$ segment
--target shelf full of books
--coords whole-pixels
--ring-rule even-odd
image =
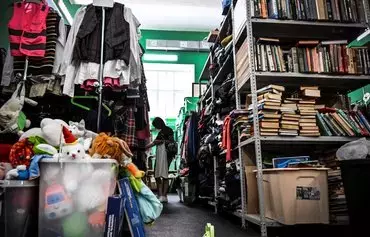
[[[257,101],[260,136],[302,136],[307,137],[330,136],[344,136],[355,137],[370,136],[370,124],[368,119],[361,110],[344,111],[343,109],[328,107],[324,104],[317,104],[321,96],[321,92],[318,86],[301,86],[290,93],[286,92],[284,86],[278,85],[269,85],[256,91],[258,96]],[[249,125],[253,125],[253,104],[247,105],[248,114],[248,121]],[[252,126],[249,137],[254,135]],[[246,101],[251,100],[251,94],[249,94]]]
[[[366,29],[366,19],[368,15],[368,1],[353,0],[247,0],[247,8],[246,37],[243,43],[235,49],[235,77],[237,88],[237,108],[246,110],[244,120],[243,140],[239,139],[239,157],[241,165],[241,175],[244,175],[246,162],[244,154],[252,158],[256,171],[253,175],[256,179],[258,198],[258,223],[261,228],[261,236],[267,236],[267,220],[265,214],[265,205],[263,171],[265,165],[263,156],[267,155],[268,147],[276,145],[283,151],[285,146],[293,149],[285,152],[302,152],[298,147],[303,146],[308,149],[326,150],[325,146],[335,150],[344,144],[362,137],[370,136],[370,119],[362,110],[350,109],[346,94],[370,83],[370,57],[368,48],[348,48],[347,44]],[[346,206],[342,205],[343,197],[341,190],[336,190],[334,186],[338,183],[338,170],[333,166],[330,172],[331,200],[330,213],[344,213]],[[249,214],[246,209],[247,205],[247,187],[242,185],[242,213]]]

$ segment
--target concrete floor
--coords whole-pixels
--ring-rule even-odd
[[[200,207],[189,207],[179,202],[178,196],[171,195],[169,198],[169,203],[164,205],[164,209],[161,216],[152,226],[146,227],[148,237],[202,237],[204,233],[204,229],[207,223],[210,223],[215,226],[216,237],[239,237],[260,236],[255,232],[242,230],[238,221],[232,221],[215,214],[210,210]]]

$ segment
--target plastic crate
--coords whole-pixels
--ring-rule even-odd
[[[113,195],[115,191],[118,166],[116,160],[102,159],[94,159],[85,161],[76,161],[60,162],[48,160],[43,160],[40,164],[40,175],[39,214],[39,237],[58,236],[70,237],[85,236],[93,237],[97,236],[101,237],[104,233],[105,217],[107,205],[108,197]]]
[[[328,186],[327,181],[327,168],[286,168],[284,169],[267,169],[263,170],[264,191],[265,211],[265,216],[286,225],[305,224],[329,224]]]
[[[5,237],[32,237],[37,236],[38,210],[38,182],[34,181],[3,180],[5,181],[0,181],[0,236]]]

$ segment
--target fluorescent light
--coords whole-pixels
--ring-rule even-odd
[[[73,21],[73,18],[67,8],[63,1],[64,0],[59,0],[58,3],[58,5],[59,7],[66,19],[69,24],[72,25]]]
[[[145,61],[164,61],[171,62],[178,61],[178,57],[177,55],[163,54],[144,54],[143,59]]]

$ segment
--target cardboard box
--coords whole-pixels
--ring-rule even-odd
[[[115,195],[117,196],[112,196],[108,198],[108,203],[107,207],[106,220],[104,235],[104,237],[117,237],[122,236],[122,228],[124,217],[124,198],[120,195]]]
[[[119,181],[119,188],[120,192],[124,199],[124,203],[125,215],[128,222],[131,234],[132,237],[145,237],[145,232],[143,222],[141,218],[141,217],[138,204],[136,200],[135,195],[130,185],[129,179],[128,178],[124,178],[120,180]]]

